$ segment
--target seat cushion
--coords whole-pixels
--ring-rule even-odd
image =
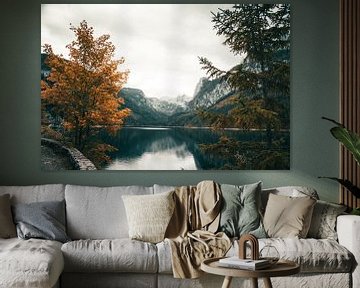
[[[109,240],[111,239],[99,240],[81,240],[68,242],[63,245],[61,249],[63,253],[65,262],[65,272],[121,272],[144,273],[156,273],[158,267],[157,262],[157,253],[155,244],[124,238]]]
[[[338,273],[343,272],[345,273],[350,272],[354,264],[353,256],[349,251],[334,240],[326,239],[320,239],[276,238],[269,238],[265,239],[259,239],[259,247],[260,251],[265,245],[270,245],[275,247],[279,253],[281,259],[285,259],[294,261],[300,265],[302,273],[324,273],[331,272]],[[171,258],[171,249],[166,241],[157,244],[159,264],[159,273],[164,274],[172,273]],[[238,243],[236,240],[227,254],[227,256],[233,256],[238,255]],[[250,255],[250,250],[248,254]]]
[[[0,239],[0,287],[25,287],[29,288],[36,287],[50,287],[54,286],[63,270],[64,264],[63,256],[61,252],[61,243],[54,241],[36,239],[24,240],[16,238],[9,239]]]
[[[265,239],[259,239],[259,251],[265,246],[274,246],[278,252],[281,259],[285,259],[293,261],[297,263],[301,266],[301,272],[304,273],[308,272],[317,273],[317,272],[321,273],[334,272],[338,273],[343,272],[350,272],[354,264],[354,259],[352,254],[343,246],[342,246],[336,241],[328,239],[315,239],[309,238],[305,239],[293,238],[269,238]],[[228,252],[228,256],[233,256],[237,254],[238,248],[237,242],[235,242],[233,246]],[[268,255],[272,257],[276,255]]]

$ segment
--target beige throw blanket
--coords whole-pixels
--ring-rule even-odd
[[[175,201],[175,211],[166,231],[165,236],[170,245],[172,253],[172,262],[173,274],[175,278],[196,278],[202,275],[200,268],[201,262],[206,259],[214,257],[220,257],[224,256],[231,246],[231,241],[223,232],[215,233],[219,224],[221,204],[221,193],[220,186],[216,183],[212,181],[202,181],[196,187],[190,186],[184,186],[176,188],[174,193]]]

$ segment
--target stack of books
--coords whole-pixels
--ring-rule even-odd
[[[258,270],[267,268],[271,266],[271,262],[269,260],[265,259],[254,260],[248,259],[241,259],[237,256],[227,258],[223,258],[219,260],[219,266],[231,268],[243,269],[250,270]]]

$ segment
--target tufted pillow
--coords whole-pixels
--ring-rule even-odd
[[[9,194],[5,194],[1,196],[0,197],[0,238],[11,238],[16,237],[16,231],[12,216],[11,211],[10,197]]]
[[[124,195],[122,196],[125,208],[129,229],[129,238],[154,243],[161,242],[164,238],[167,227],[174,211],[175,203],[173,196],[174,191],[163,193],[152,195]]]
[[[220,214],[220,222],[218,230],[226,233],[230,237],[239,237],[244,234],[250,233],[259,238],[265,238],[266,234],[262,224],[260,213],[260,204],[261,182],[242,186],[228,185],[221,185],[222,197],[222,208]]]
[[[308,237],[318,239],[328,239],[337,240],[336,224],[336,220],[338,216],[344,213],[347,208],[346,206],[327,202],[319,200],[315,204],[310,227],[308,234]]]
[[[273,194],[269,194],[269,197],[265,212],[263,224],[269,237],[288,238],[298,237],[301,238],[306,238],[310,225],[313,210],[316,200],[308,196],[304,197],[296,197],[282,196]]]

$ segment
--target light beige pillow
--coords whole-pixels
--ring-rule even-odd
[[[164,238],[165,233],[169,222],[172,216],[174,210],[175,204],[173,196],[173,191],[152,195],[126,195],[122,196],[126,212],[129,229],[129,238],[154,243],[161,242]]]
[[[12,215],[11,210],[10,198],[9,194],[5,194],[1,196],[0,197],[0,238],[12,238],[17,236],[16,231],[15,224],[14,224]]]
[[[270,194],[269,197],[264,216],[263,222],[265,230],[269,237],[280,238],[294,238],[292,237],[306,238],[309,228],[314,207],[316,200],[308,196],[304,197],[293,197]]]

